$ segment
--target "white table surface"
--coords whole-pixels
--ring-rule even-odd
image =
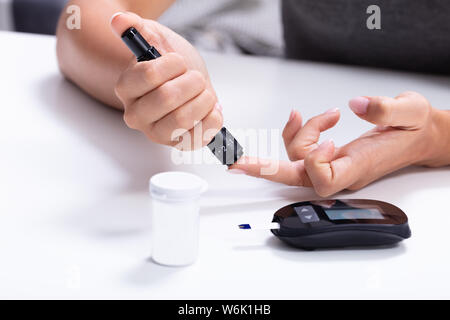
[[[1,123],[0,130],[0,298],[149,298],[153,299],[242,298],[294,299],[301,298],[450,298],[450,252],[449,223],[450,171],[448,167],[438,169],[408,168],[387,177],[357,192],[345,192],[337,195],[344,198],[371,198],[390,202],[402,208],[409,217],[413,237],[392,248],[364,250],[329,250],[309,252],[294,250],[282,244],[267,231],[251,232],[235,230],[238,223],[269,221],[276,209],[291,202],[318,198],[310,189],[289,187],[244,176],[229,175],[220,165],[173,165],[169,160],[170,148],[155,145],[125,126],[120,113],[103,106],[90,98],[64,79],[58,72],[54,50],[56,40],[52,37],[1,32],[0,60]],[[266,58],[228,57],[216,54],[205,54],[210,73],[225,110],[226,125],[231,129],[260,128],[282,129],[293,107],[298,108],[306,118],[336,106],[342,107],[342,118],[339,124],[323,136],[333,138],[339,144],[349,141],[371,127],[352,114],[346,106],[349,99],[359,95],[395,95],[406,90],[416,90],[427,96],[435,107],[450,108],[450,78],[305,62],[289,62]],[[171,268],[154,264],[150,259],[150,212],[147,182],[153,174],[168,170],[182,170],[194,172],[207,180],[211,187],[202,199],[199,261],[186,268]],[[286,158],[284,148],[280,147],[281,158]]]

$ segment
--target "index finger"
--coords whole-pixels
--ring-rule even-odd
[[[312,186],[311,182],[306,173],[303,159],[295,162],[264,159],[244,156],[229,168],[230,171],[235,170],[239,170],[250,176],[261,178],[271,181],[285,184],[293,186],[303,186],[308,187]]]

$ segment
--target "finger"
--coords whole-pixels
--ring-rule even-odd
[[[173,51],[165,40],[163,36],[161,36],[161,32],[164,28],[163,26],[154,21],[148,20],[146,24],[143,19],[138,15],[134,13],[130,12],[118,12],[111,17],[110,25],[113,32],[116,36],[121,37],[123,33],[131,27],[133,27],[138,30],[147,42],[154,46],[158,49],[159,53],[163,55],[169,51]]]
[[[147,127],[195,97],[205,90],[206,85],[206,81],[204,77],[200,72],[194,70],[190,70],[178,77],[165,83],[161,86],[140,98],[133,104],[125,108],[124,118],[127,125],[133,128],[146,130]]]
[[[431,107],[426,98],[419,94],[414,92],[405,92],[395,98],[383,97],[379,96],[373,97],[358,97],[350,100],[349,105],[353,112],[361,118],[377,125],[386,126],[401,127],[407,129],[415,129],[420,128],[427,118]]]
[[[295,136],[297,132],[301,129],[302,125],[302,118],[299,112],[295,110],[292,110],[288,121],[286,124],[284,129],[282,135],[285,145],[285,146],[289,145]]]
[[[121,37],[123,33],[131,27],[136,28],[141,34],[143,30],[143,19],[139,16],[130,12],[117,12],[112,16],[110,21],[110,25],[113,31],[116,36]]]
[[[152,130],[159,133],[163,138],[164,140],[169,141],[173,138],[179,136],[180,134],[174,136],[174,131],[181,129],[188,131],[193,128],[200,121],[204,120],[214,108],[216,103],[217,103],[215,95],[208,90],[204,90],[201,94],[196,97],[162,118],[155,123]]]
[[[285,140],[286,149],[289,157],[292,161],[304,159],[308,153],[317,148],[317,143],[320,137],[320,133],[334,126],[338,121],[340,117],[340,113],[338,108],[333,108],[322,114],[312,118],[297,132],[295,136],[290,142]]]
[[[127,104],[160,86],[166,82],[171,80],[181,75],[187,71],[186,64],[182,56],[176,53],[169,53],[157,59],[134,64],[127,69],[121,76],[116,86],[115,90],[116,94],[123,103]]]
[[[334,160],[336,150],[333,141],[330,140],[323,143],[315,150],[310,153],[305,159],[305,169],[317,194],[323,197],[329,196],[339,191],[344,189],[354,183],[356,177],[360,175],[360,171],[365,169],[363,166],[360,167],[352,165],[353,163],[352,158],[346,155]]]
[[[293,186],[311,186],[311,183],[306,173],[303,160],[297,161],[296,162],[261,159],[252,157],[245,157],[240,158],[238,162],[231,166],[229,170],[230,173],[240,173],[259,178],[263,178],[270,181],[281,183]]]
[[[171,140],[171,145],[179,149],[184,151],[195,150],[200,148],[211,142],[212,136],[213,138],[222,127],[223,123],[223,118],[222,111],[217,103],[216,106],[203,120],[199,122],[190,130],[186,132],[185,130],[181,129],[174,131]]]

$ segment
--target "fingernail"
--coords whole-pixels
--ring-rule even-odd
[[[223,108],[221,104],[217,102],[215,105],[216,110],[217,108],[221,113],[223,110]]]
[[[288,122],[292,121],[295,117],[295,110],[292,110],[290,114]]]
[[[124,13],[122,12],[116,12],[115,15],[114,13],[110,19],[110,24],[111,24],[114,18]]]
[[[245,174],[247,173],[243,170],[239,169],[231,169],[227,170],[228,173],[233,174]]]
[[[352,111],[357,114],[362,115],[366,114],[368,106],[370,101],[368,98],[364,97],[358,97],[351,99],[349,102],[349,106]]]
[[[338,112],[339,110],[339,108],[335,107],[337,108],[333,108],[326,111],[325,114],[334,113]]]

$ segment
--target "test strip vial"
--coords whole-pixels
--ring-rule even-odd
[[[150,179],[149,188],[152,201],[151,237],[152,239],[152,260],[159,264],[171,266],[184,266],[192,264],[196,261],[198,254],[199,230],[199,203],[200,195],[207,190],[207,182],[192,173],[174,171],[156,174]]]

